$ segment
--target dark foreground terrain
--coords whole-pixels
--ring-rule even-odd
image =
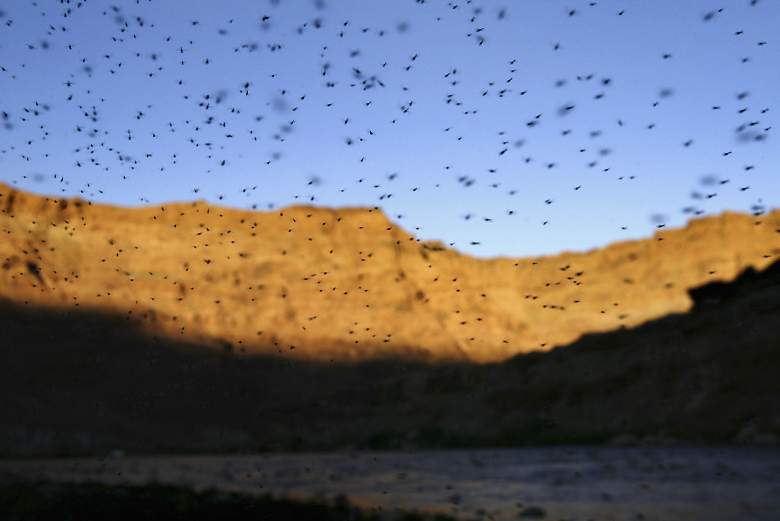
[[[759,274],[749,270],[731,284],[712,284],[691,292],[696,304],[690,313],[669,316],[632,329],[587,336],[572,345],[543,354],[528,354],[496,365],[446,364],[391,360],[344,364],[302,362],[270,357],[245,357],[147,336],[129,317],[101,315],[86,310],[65,312],[5,304],[0,307],[0,396],[0,453],[6,457],[69,455],[101,455],[117,448],[129,454],[366,448],[509,446],[557,443],[584,443],[613,441],[776,442],[780,436],[780,263]]]
[[[354,507],[344,500],[330,502],[300,501],[217,491],[194,492],[186,488],[156,484],[130,486],[126,485],[107,485],[94,482],[78,484],[66,483],[18,481],[0,485],[0,518],[6,521],[95,521],[109,519],[116,521],[193,521],[261,519],[267,521],[344,521],[379,521],[387,518],[399,521],[451,520],[449,516],[396,511],[391,513],[371,512]]]

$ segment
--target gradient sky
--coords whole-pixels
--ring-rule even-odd
[[[195,1],[165,0],[5,1],[0,8],[0,181],[41,193],[77,195],[101,202],[131,205],[203,198],[227,206],[262,209],[293,204],[381,206],[394,221],[422,238],[442,240],[477,256],[524,255],[586,249],[617,240],[651,235],[657,225],[678,226],[695,214],[771,209],[780,201],[780,150],[773,135],[780,97],[780,2],[773,0],[716,2],[700,0],[518,0],[514,1],[362,0]]]

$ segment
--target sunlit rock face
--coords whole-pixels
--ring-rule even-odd
[[[241,211],[195,202],[129,209],[95,204],[82,200],[41,197],[0,185],[0,297],[23,304],[111,311],[142,319],[155,334],[206,342],[237,353],[279,353],[287,356],[331,360],[348,360],[384,356],[500,361],[522,352],[548,349],[571,342],[585,334],[632,326],[672,313],[690,310],[692,303],[687,290],[711,281],[730,281],[746,268],[763,269],[780,256],[780,211],[758,216],[730,213],[691,221],[686,228],[660,231],[652,238],[615,244],[593,251],[532,258],[476,259],[431,242],[422,242],[388,220],[380,210],[368,208],[332,209],[298,206],[270,212]]]

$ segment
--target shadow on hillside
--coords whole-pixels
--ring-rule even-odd
[[[731,284],[716,283],[691,291],[696,303],[691,313],[666,317],[629,330],[587,336],[573,344],[550,352],[524,355],[499,364],[481,365],[380,360],[348,364],[313,363],[272,357],[238,356],[195,345],[150,336],[126,317],[91,311],[35,309],[0,300],[0,397],[0,454],[7,457],[58,455],[102,455],[118,448],[129,453],[318,450],[345,448],[458,447],[597,442],[650,438],[709,442],[777,440],[780,430],[780,351],[780,262],[761,273],[750,270]]]

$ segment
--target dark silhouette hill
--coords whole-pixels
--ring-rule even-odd
[[[748,270],[731,283],[714,283],[690,291],[696,305],[687,313],[670,315],[633,328],[586,336],[571,345],[547,352],[521,355],[501,363],[433,362],[392,359],[332,363],[263,355],[241,356],[223,349],[151,335],[140,317],[83,309],[48,309],[4,300],[0,306],[0,330],[4,339],[0,351],[0,452],[5,456],[104,454],[116,448],[130,452],[207,452],[310,449],[467,446],[672,439],[702,442],[777,441],[780,431],[780,337],[776,332],[780,313],[780,262],[763,271]]]

